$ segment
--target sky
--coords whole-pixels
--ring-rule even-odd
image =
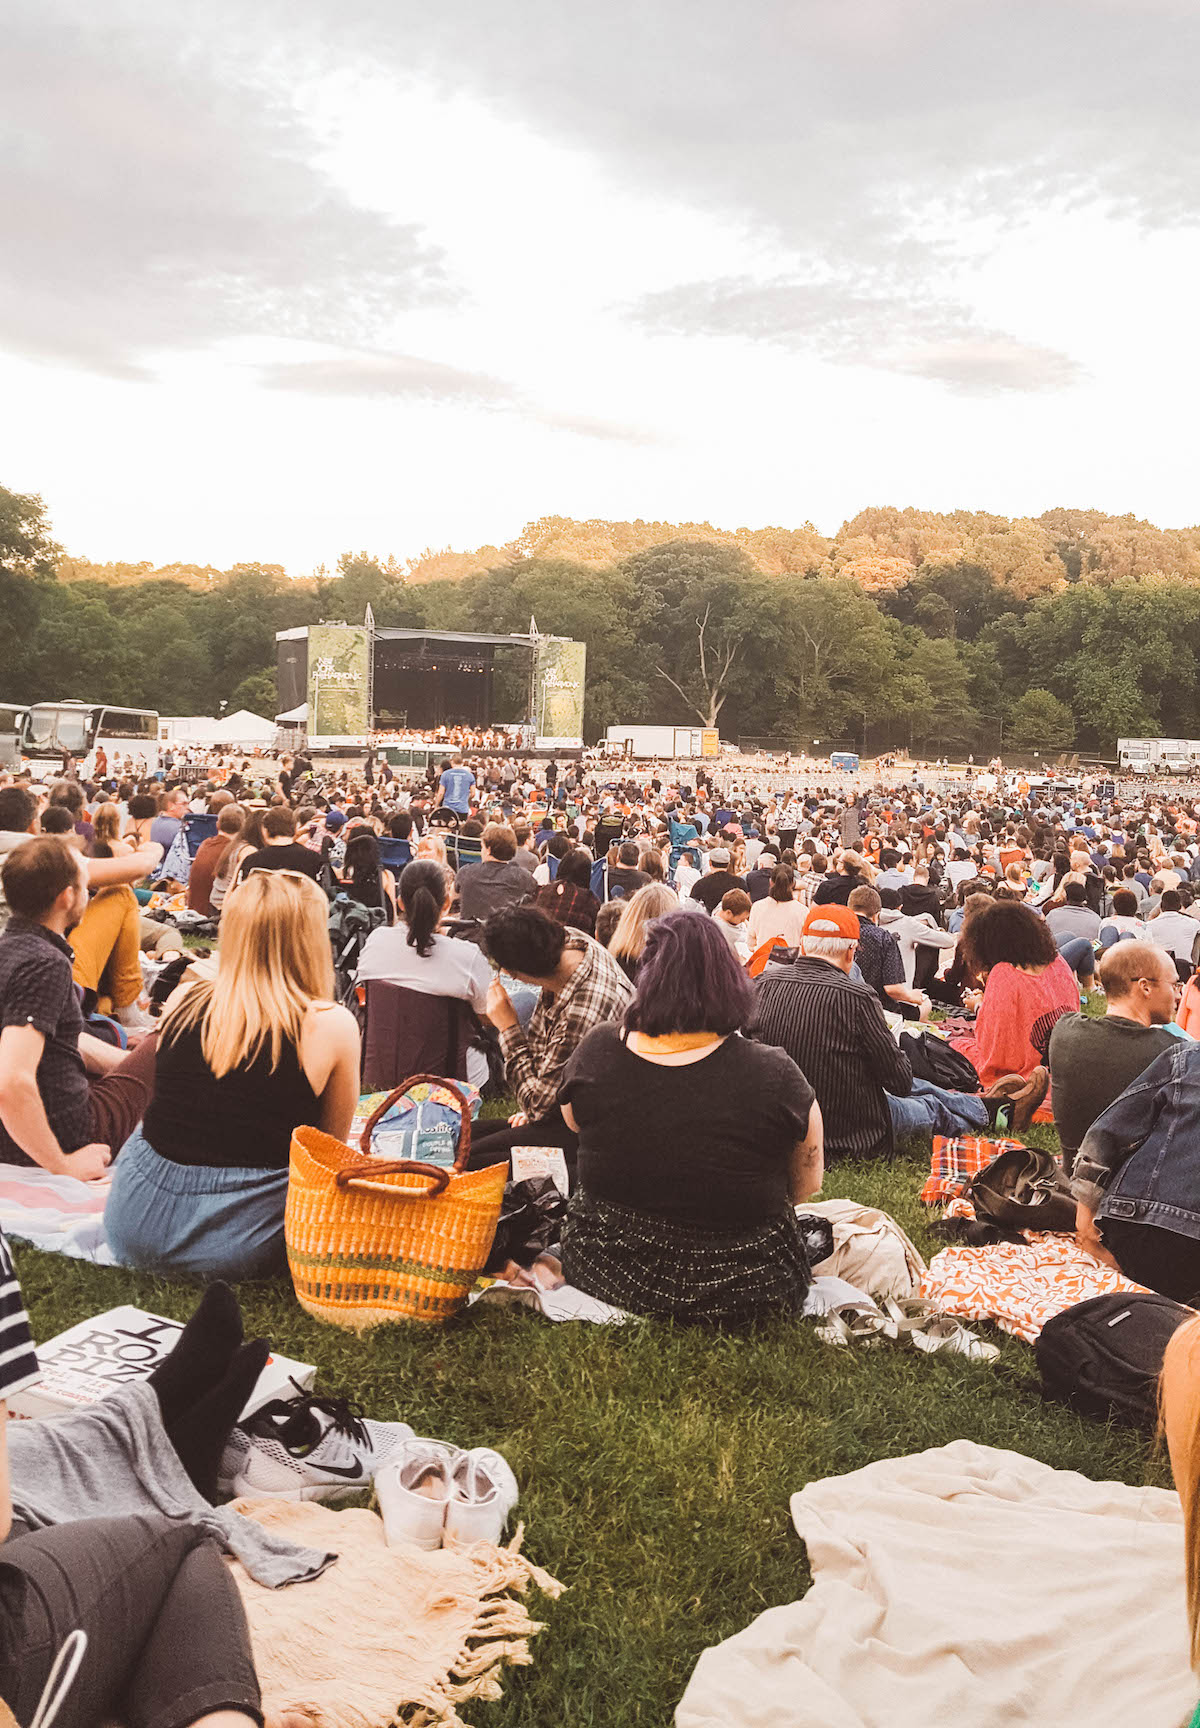
[[[1178,0],[607,0],[603,7],[487,0],[9,0],[0,64],[0,485],[44,496],[57,538],[77,557],[159,563],[274,561],[301,575],[351,549],[398,557],[507,541],[540,515],[817,527],[827,533],[868,504],[1035,515],[1058,504],[1136,514],[1167,527],[1198,522],[1196,285],[1200,278],[1200,6]]]

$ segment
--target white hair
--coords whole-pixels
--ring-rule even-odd
[[[805,955],[841,961],[847,952],[853,951],[856,946],[855,940],[840,936],[821,936],[805,935],[802,939],[802,948]]]

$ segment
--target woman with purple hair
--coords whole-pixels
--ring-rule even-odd
[[[621,1022],[597,1026],[584,1038],[567,1066],[559,1097],[564,1118],[579,1136],[578,1179],[563,1236],[563,1270],[570,1284],[630,1312],[685,1321],[738,1325],[773,1312],[800,1312],[812,1277],[793,1207],[820,1190],[823,1177],[823,1126],[813,1090],[795,1062],[781,1050],[752,1042],[744,1034],[753,1017],[756,996],[744,970],[711,920],[680,910],[651,925],[637,975],[637,991]]]

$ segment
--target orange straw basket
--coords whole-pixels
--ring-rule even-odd
[[[419,1075],[395,1089],[377,1109],[362,1132],[361,1152],[313,1127],[300,1127],[293,1132],[285,1220],[286,1253],[297,1298],[303,1308],[322,1320],[358,1331],[396,1319],[442,1324],[460,1310],[487,1260],[500,1212],[509,1167],[504,1162],[473,1171],[466,1170],[471,1138],[470,1104],[455,1084],[437,1076]],[[431,1082],[454,1096],[461,1112],[455,1163],[449,1168],[412,1160],[388,1161],[369,1156],[372,1129],[387,1109],[418,1083]]]

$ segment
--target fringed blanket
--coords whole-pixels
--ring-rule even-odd
[[[237,1501],[237,1510],[296,1543],[337,1549],[338,1561],[315,1581],[283,1591],[263,1590],[236,1564],[234,1570],[246,1604],[266,1714],[286,1708],[308,1711],[316,1728],[384,1728],[397,1721],[411,1728],[466,1728],[457,1706],[470,1699],[498,1700],[504,1664],[529,1664],[531,1637],[542,1629],[519,1597],[532,1581],[547,1597],[558,1598],[563,1587],[519,1553],[522,1531],[504,1549],[485,1545],[431,1552],[387,1546],[380,1517],[367,1510],[335,1511],[315,1503]]]

